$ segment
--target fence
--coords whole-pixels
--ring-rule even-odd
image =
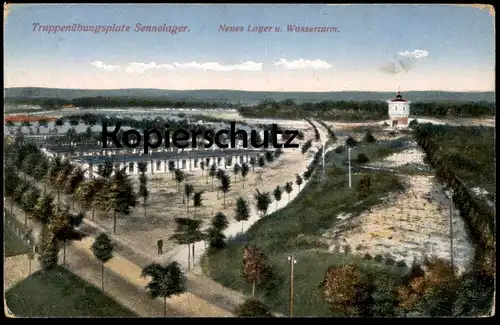
[[[5,222],[6,224],[21,241],[26,244],[31,248],[34,244],[33,239],[29,238],[30,232],[30,230],[20,229],[19,228],[17,224],[8,217],[5,217]]]

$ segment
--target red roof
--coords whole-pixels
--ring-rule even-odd
[[[398,92],[396,98],[392,99],[391,102],[407,102],[407,100],[403,99],[403,98],[399,91]]]

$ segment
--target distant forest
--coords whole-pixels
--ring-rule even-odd
[[[298,102],[288,99],[281,101],[277,101],[270,99],[262,101],[258,104],[252,106],[211,101],[177,100],[154,98],[106,97],[97,96],[77,98],[70,100],[58,98],[31,99],[21,98],[5,98],[5,104],[19,104],[38,105],[45,110],[59,109],[68,104],[72,104],[83,109],[88,108],[141,107],[162,108],[160,107],[181,108],[236,108],[245,117],[264,117],[300,119],[311,117],[326,120],[351,121],[360,121],[379,120],[387,118],[387,103],[383,101],[357,101],[353,100],[347,101],[335,101],[327,100],[316,102]],[[495,115],[495,103],[484,101],[447,101],[425,102],[412,102],[410,111],[412,116],[445,117],[491,117]]]
[[[386,102],[380,101],[325,101],[314,103],[311,102],[299,104],[287,100],[281,102],[269,101],[265,101],[254,107],[241,107],[239,110],[243,116],[252,117],[271,117],[294,118],[303,118],[312,117],[325,120],[362,121],[379,120],[387,118],[388,107]],[[411,102],[410,111],[411,116],[446,117],[493,117],[495,114],[495,103],[483,101],[479,102],[470,102],[451,101],[447,102]]]

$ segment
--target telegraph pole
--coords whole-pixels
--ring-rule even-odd
[[[450,206],[449,210],[450,232],[450,243],[451,257],[450,262],[451,260],[451,266],[453,270],[454,268],[454,260],[453,241],[453,227],[452,223],[453,203],[453,191],[451,188],[449,191]]]
[[[322,159],[323,168],[322,173],[322,179],[324,182],[325,176],[325,144],[323,141],[323,146],[322,148],[323,152]]]
[[[294,265],[297,262],[293,254],[290,256],[288,256],[288,260],[290,263],[290,300],[289,313],[289,317],[293,317],[293,308],[294,288]]]
[[[350,189],[352,184],[351,177],[351,147],[348,147],[348,169],[349,183],[349,187]]]

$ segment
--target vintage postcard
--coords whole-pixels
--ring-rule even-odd
[[[449,5],[107,4],[4,4],[4,313],[9,317],[483,317],[494,315],[496,266],[495,99],[495,12],[491,5]]]

